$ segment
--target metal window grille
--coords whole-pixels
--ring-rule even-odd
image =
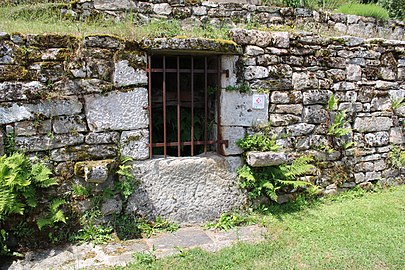
[[[150,140],[149,145],[150,159],[155,155],[172,156],[193,156],[213,150],[219,151],[221,143],[227,146],[228,141],[222,140],[218,131],[214,134],[215,127],[220,126],[220,99],[221,61],[220,56],[193,56],[149,55],[148,60],[148,66],[149,116],[149,122]]]

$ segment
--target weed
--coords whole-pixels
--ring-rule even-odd
[[[276,143],[276,134],[271,137],[270,137],[264,134],[256,134],[252,135],[247,135],[243,138],[238,140],[236,143],[238,146],[246,151],[277,151],[281,148]]]
[[[135,190],[136,186],[136,181],[131,171],[132,166],[127,164],[128,162],[133,161],[133,159],[129,157],[122,157],[121,160],[117,173],[119,176],[119,181],[115,183],[114,188],[117,191],[121,194],[125,201],[129,198]]]
[[[225,88],[226,91],[237,91],[241,93],[248,93],[252,90],[251,89],[248,83],[245,82],[241,84],[236,86],[232,86],[230,85]]]
[[[394,168],[400,169],[401,168],[405,168],[405,150],[400,147],[394,146],[393,147],[392,145],[391,150],[388,155],[388,160],[391,166]]]
[[[391,99],[392,104],[392,108],[395,110],[397,110],[403,106],[405,106],[405,98],[399,98],[397,99]]]
[[[75,197],[78,197],[83,199],[89,196],[91,193],[90,189],[80,184],[73,184],[72,187],[72,192]]]
[[[153,252],[154,250],[153,248],[152,251],[142,252],[137,252],[133,254],[134,264],[147,265],[149,265],[155,262],[156,261],[156,257]]]
[[[81,218],[80,222],[83,227],[76,233],[70,237],[70,241],[79,241],[80,243],[89,242],[93,242],[93,244],[102,244],[108,241],[112,240],[113,227],[95,223],[97,219],[102,216],[101,212],[97,210],[92,210],[94,211],[89,211],[84,214]]]
[[[170,222],[170,221],[162,219],[161,217],[157,217],[155,221],[150,223],[144,222],[139,224],[139,228],[141,229],[142,233],[146,235],[146,237],[151,237],[151,236],[161,232],[173,232],[177,230],[178,230],[179,226],[176,224]]]
[[[227,231],[237,226],[254,224],[256,221],[253,216],[245,214],[235,212],[233,213],[223,213],[218,220],[218,221],[209,223],[205,226],[209,229],[218,229]]]
[[[11,132],[7,133],[4,139],[4,153],[7,155],[12,155],[15,151],[15,145],[16,147],[15,140],[15,134],[14,132]]]

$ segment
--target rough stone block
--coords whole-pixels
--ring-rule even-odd
[[[85,142],[88,144],[115,144],[119,142],[119,138],[120,136],[118,132],[107,132],[103,133],[89,133],[85,138]]]
[[[31,82],[4,82],[0,83],[0,102],[7,101],[15,101],[31,99],[36,96],[40,96],[46,89],[45,85],[44,85],[38,81],[33,81]]]
[[[298,104],[302,102],[303,96],[301,92],[302,91],[282,91],[284,92],[279,91],[275,91],[271,93],[271,103],[280,104],[290,104],[288,103]]]
[[[38,119],[40,120],[28,121],[24,121],[15,123],[14,130],[16,136],[30,136],[38,134],[46,134],[50,132],[51,132],[52,128],[51,127],[51,121],[49,120],[42,120]]]
[[[85,132],[87,131],[87,127],[85,119],[83,115],[75,115],[71,116],[60,116],[53,119],[53,131],[58,134],[63,133],[68,133]]]
[[[102,212],[104,216],[115,214],[119,214],[122,210],[122,201],[119,196],[115,196],[114,198],[108,199],[103,202],[101,206],[101,212]]]
[[[372,146],[381,146],[388,145],[389,141],[389,137],[390,137],[388,132],[378,132],[374,133],[369,133],[365,135],[365,140],[367,145]]]
[[[133,171],[134,175],[140,184],[128,201],[128,206],[125,211],[129,214],[137,214],[145,217],[149,219],[155,218],[158,216],[183,224],[201,223],[217,218],[222,213],[236,210],[243,206],[246,202],[246,196],[244,192],[239,189],[237,176],[229,171],[230,166],[225,158],[217,155],[210,155],[203,157],[194,157],[155,159],[139,162],[133,165]]]
[[[229,141],[228,143],[228,147],[226,148],[223,144],[222,149],[222,153],[227,156],[228,155],[238,155],[242,153],[243,153],[243,149],[242,149],[236,145],[236,141],[244,137],[245,135],[245,128],[241,127],[227,126],[221,126],[220,128],[222,137]]]
[[[309,91],[305,91],[303,94],[303,103],[304,105],[323,104],[327,104],[327,103],[329,99],[332,94],[332,92],[327,90],[313,90]]]
[[[315,124],[299,123],[297,124],[288,126],[287,129],[287,134],[289,134],[292,136],[298,136],[307,135],[311,133],[312,133],[315,128]]]
[[[362,71],[361,66],[352,64],[348,64],[346,68],[347,78],[348,81],[360,81],[362,77]]]
[[[327,118],[327,112],[322,105],[310,105],[312,106],[308,106],[304,107],[303,120],[308,123],[317,124],[326,122]]]
[[[283,113],[288,114],[301,115],[303,110],[303,105],[299,104],[290,104],[286,105],[284,104],[280,104],[275,106],[274,111],[276,113]]]
[[[95,95],[91,95],[85,96],[85,106],[86,116],[90,130],[95,132],[111,130],[132,130],[146,128],[148,127],[148,119],[146,107],[148,105],[147,90],[143,88],[137,88],[129,92],[112,92],[105,96]]]
[[[31,119],[34,117],[32,113],[24,106],[23,105],[21,106],[15,103],[11,103],[13,104],[5,104],[0,106],[0,124],[7,124],[15,122],[24,120]]]
[[[160,4],[155,4],[153,8],[153,10],[156,14],[161,15],[170,15],[172,11],[172,7],[167,3],[164,3]]]
[[[261,152],[251,151],[246,153],[246,160],[249,165],[253,167],[261,167],[278,165],[288,162],[288,155],[282,152]]]
[[[272,43],[274,47],[281,48],[289,48],[290,45],[289,34],[288,32],[273,32],[271,33],[272,39]]]
[[[74,171],[76,176],[83,177],[86,182],[98,184],[104,183],[110,176],[112,172],[112,168],[114,167],[114,160],[110,159],[105,160],[76,162]]]
[[[244,74],[244,78],[247,80],[257,79],[261,79],[265,78],[269,76],[269,71],[266,67],[258,66],[248,66],[245,70]]]
[[[405,142],[405,138],[404,134],[403,129],[402,127],[394,127],[396,128],[392,128],[391,127],[390,134],[389,142],[393,144],[404,144]]]
[[[298,73],[294,72],[292,75],[292,83],[295,90],[312,89],[318,89],[319,87],[319,82],[314,73]]]
[[[143,160],[149,158],[149,150],[148,146],[149,140],[149,131],[146,129],[142,129],[144,130],[126,131],[122,132],[120,142],[121,151],[121,155],[125,157],[130,157],[136,160]]]
[[[268,123],[268,97],[266,94],[266,97],[264,109],[252,109],[252,94],[246,94],[233,91],[234,92],[226,91],[222,91],[221,98],[221,118],[222,116],[221,124],[225,126],[251,126],[262,123]]]
[[[125,86],[130,86],[134,85],[137,86],[142,85],[146,85],[148,81],[148,78],[145,70],[137,68],[135,69],[134,67],[130,66],[129,61],[125,60],[123,60],[116,63],[115,62],[114,83],[115,85],[120,87]]]
[[[133,7],[133,2],[129,0],[117,0],[113,1],[109,0],[94,0],[94,8],[100,10],[109,10],[113,11],[118,10],[127,10]]]
[[[264,49],[263,49],[257,46],[249,45],[247,46],[246,46],[245,50],[245,54],[249,56],[256,56],[264,54]]]
[[[241,45],[256,45],[262,47],[266,47],[271,43],[272,39],[272,35],[270,32],[264,31],[253,30],[239,29],[232,29],[230,35],[234,42]]]
[[[270,114],[269,119],[270,122],[272,126],[284,126],[293,124],[298,123],[301,119],[301,117],[299,116],[288,114]]]
[[[393,122],[391,118],[387,117],[357,117],[355,120],[354,126],[354,130],[362,132],[368,132],[385,131],[389,130],[393,125]]]
[[[113,158],[117,156],[117,147],[114,145],[107,144],[103,145],[84,145],[64,147],[59,149],[52,150],[50,157],[52,161],[62,162],[63,161],[71,161],[90,160],[94,159],[95,160],[100,159]]]
[[[15,145],[17,149],[28,151],[42,151],[78,144],[83,143],[85,137],[81,134],[57,134],[52,136],[44,135],[35,136],[27,137],[15,137]]]
[[[47,100],[43,100],[36,104],[30,104],[24,105],[32,114],[44,116],[48,118],[56,116],[80,114],[83,107],[82,103],[78,99],[78,97],[67,97],[63,99]]]

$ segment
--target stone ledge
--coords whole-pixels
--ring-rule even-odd
[[[253,167],[258,167],[273,166],[282,164],[287,162],[288,160],[288,156],[286,153],[282,152],[276,152],[268,151],[270,152],[265,152],[249,151],[251,152],[247,152],[247,157],[246,159],[248,164]]]
[[[216,39],[190,38],[182,37],[176,37],[172,38],[166,38],[146,39],[141,43],[141,47],[146,50],[151,51],[159,50],[159,52],[163,52],[168,51],[172,52],[175,51],[182,51],[188,53],[188,54],[193,53],[228,54],[242,54],[242,48],[234,42],[230,40]]]

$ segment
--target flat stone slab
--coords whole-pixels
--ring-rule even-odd
[[[287,162],[288,160],[288,156],[286,153],[280,152],[273,152],[271,151],[265,152],[249,151],[251,152],[247,152],[247,162],[250,166],[255,167],[261,167],[279,165]]]
[[[114,242],[103,245],[94,245],[90,243],[79,245],[68,245],[47,250],[26,253],[25,259],[16,261],[11,264],[1,265],[0,270],[7,269],[11,270],[30,269],[36,270],[51,269],[98,269],[106,267],[119,266],[125,266],[134,260],[133,255],[138,252],[147,252],[159,258],[179,253],[179,249],[184,249],[199,247],[208,251],[216,251],[224,247],[230,246],[238,241],[255,242],[264,241],[267,229],[256,225],[242,227],[238,227],[229,231],[211,230],[205,230],[200,227],[190,227],[182,228],[173,233],[163,233],[148,239],[142,239]]]
[[[212,239],[200,228],[192,227],[187,228],[182,228],[175,232],[171,234],[166,234],[151,238],[146,240],[147,244],[151,247],[155,247],[157,249],[165,249],[179,247],[183,248],[190,247],[194,247],[212,243]]]

